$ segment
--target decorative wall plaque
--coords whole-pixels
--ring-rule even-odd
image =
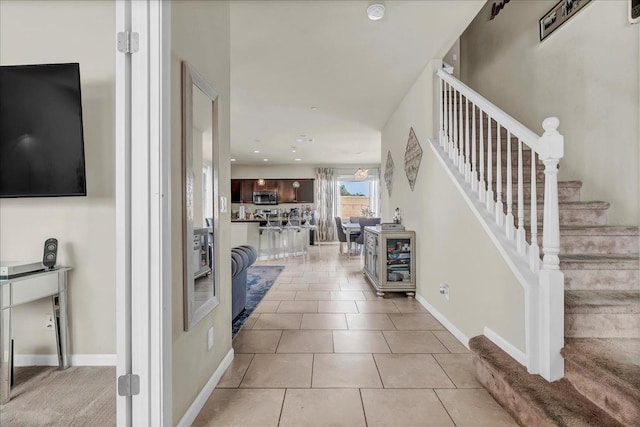
[[[423,151],[415,134],[413,128],[410,128],[409,138],[407,144],[405,154],[405,171],[410,184],[410,187],[413,192],[420,165]]]
[[[384,177],[389,197],[391,196],[393,183],[392,182],[394,171],[394,164],[390,150],[388,152],[385,168]]]

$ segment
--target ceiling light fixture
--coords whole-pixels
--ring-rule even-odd
[[[296,157],[295,161],[300,161],[303,159],[297,158]]]
[[[270,160],[266,158],[262,160],[265,162],[268,162]]]
[[[265,180],[261,178],[257,180],[257,185],[260,186],[264,186],[265,184]]]
[[[292,148],[292,152],[295,153],[296,153],[296,148],[294,145]]]
[[[355,173],[354,176],[355,180],[360,181],[367,179],[368,175],[368,169],[359,168]]]
[[[231,162],[235,162],[237,160],[235,158],[231,158],[230,160]]]
[[[373,21],[376,21],[382,19],[384,15],[385,10],[385,6],[382,4],[371,4],[367,9],[367,14],[369,19]]]
[[[311,109],[313,111],[317,111],[318,108],[314,106],[312,106]]]
[[[260,151],[258,150],[254,150],[254,153],[260,153]]]

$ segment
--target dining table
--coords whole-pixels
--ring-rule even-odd
[[[342,222],[342,227],[346,235],[347,239],[347,254],[348,260],[350,260],[351,250],[351,244],[350,246],[352,235],[358,235],[360,232],[360,224],[351,222]]]

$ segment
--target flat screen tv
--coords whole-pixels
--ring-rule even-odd
[[[86,196],[86,183],[79,64],[75,63],[58,64],[7,66],[0,66],[0,198],[15,197]]]

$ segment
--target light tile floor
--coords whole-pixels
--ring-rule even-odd
[[[196,420],[193,426],[298,426],[302,427],[339,426],[516,426],[515,422],[476,381],[469,351],[416,301],[401,294],[389,294],[383,299],[377,298],[361,272],[361,260],[356,256],[350,261],[338,254],[337,246],[312,247],[308,256],[260,263],[287,266],[233,341],[235,358]]]

